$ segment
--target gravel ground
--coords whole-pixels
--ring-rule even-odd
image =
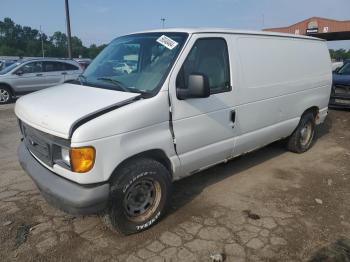
[[[318,127],[317,141],[311,150],[306,153],[298,155],[285,151],[280,142],[195,175],[175,183],[175,190],[170,213],[159,223],[143,233],[126,237],[112,233],[102,224],[97,216],[75,217],[63,213],[51,207],[46,203],[33,183],[20,167],[16,157],[16,150],[20,137],[12,105],[0,106],[0,261],[188,261],[211,261],[210,255],[221,253],[226,261],[306,261],[315,257],[314,261],[321,261],[324,254],[331,256],[344,256],[338,261],[345,261],[346,256],[350,256],[350,190],[350,111],[330,111],[326,123]]]

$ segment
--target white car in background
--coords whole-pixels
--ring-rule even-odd
[[[133,67],[132,67],[126,63],[125,62],[121,62],[117,64],[115,64],[117,65],[112,68],[117,72],[121,72],[119,73],[125,74],[125,73],[129,74],[133,71]]]

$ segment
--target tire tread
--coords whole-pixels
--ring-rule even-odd
[[[300,121],[297,127],[292,134],[287,140],[287,149],[292,152],[300,154],[308,150],[312,147],[313,142],[311,142],[309,146],[306,148],[302,148],[302,146],[300,144],[300,129],[305,123],[311,119],[312,119],[313,123],[313,132],[315,132],[315,117],[313,113],[311,112],[307,112],[302,116]],[[314,134],[313,133],[312,139],[314,138]]]
[[[116,174],[112,177],[111,184],[111,196],[112,196],[121,190],[121,186],[127,181],[129,177],[136,173],[144,172],[144,170],[159,170],[159,174],[164,174],[166,175],[164,183],[165,183],[167,187],[166,191],[166,198],[162,209],[161,216],[156,220],[158,221],[164,214],[168,208],[170,203],[171,197],[172,185],[171,176],[165,166],[159,162],[153,159],[147,158],[138,158],[133,160],[129,161],[124,164],[118,169]],[[131,234],[136,233],[136,231],[126,227],[122,226],[124,224],[117,221],[112,221],[114,220],[111,216],[112,201],[111,200],[108,210],[100,217],[108,229],[115,233],[120,234],[127,235]]]

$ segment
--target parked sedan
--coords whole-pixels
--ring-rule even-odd
[[[350,60],[344,60],[344,65],[333,73],[333,84],[330,101],[330,106],[332,107],[343,108],[350,108]]]
[[[77,79],[82,72],[83,71],[77,62],[72,60],[54,59],[32,59],[20,61],[13,64],[0,71],[0,104],[10,103],[14,98],[28,93]]]

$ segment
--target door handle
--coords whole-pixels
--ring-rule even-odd
[[[232,128],[234,128],[234,126],[236,118],[236,111],[235,110],[231,110],[230,113],[230,123]]]
[[[63,72],[60,74],[64,75],[67,75],[67,72]]]
[[[37,76],[43,76],[43,74],[39,73],[37,74],[35,75]]]

